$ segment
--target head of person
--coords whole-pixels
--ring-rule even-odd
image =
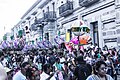
[[[70,67],[69,68],[71,72],[74,72],[75,68],[73,64],[72,64],[68,66]]]
[[[56,63],[60,63],[60,59],[58,58],[56,58]]]
[[[78,64],[85,63],[84,59],[82,55],[78,56],[76,59],[76,63]]]
[[[107,70],[107,66],[105,62],[103,61],[98,61],[97,63],[96,61],[95,68],[95,74],[100,76],[103,77],[106,75]]]
[[[42,68],[45,73],[50,74],[52,66],[51,68],[51,65],[49,63],[45,63],[47,64],[44,64]]]
[[[1,62],[4,58],[4,54],[1,50],[0,52],[0,60]]]
[[[27,74],[25,73],[29,70],[30,66],[29,62],[25,62],[21,64],[21,72],[25,75]]]

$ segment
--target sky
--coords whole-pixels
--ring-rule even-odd
[[[0,39],[2,39],[3,35],[7,32],[11,32],[11,28],[15,27],[13,26],[15,25],[19,22],[21,18],[26,12],[37,0],[0,0]]]

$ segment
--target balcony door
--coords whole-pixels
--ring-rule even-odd
[[[91,24],[90,28],[91,26],[92,35],[93,43],[95,44],[96,42],[99,46],[99,40],[98,27],[98,22],[97,21],[95,22],[89,23]]]

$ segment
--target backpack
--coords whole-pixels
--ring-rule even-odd
[[[89,67],[88,68],[87,64],[80,64],[76,67],[78,67],[78,80],[86,80],[89,75],[91,75],[91,71]]]

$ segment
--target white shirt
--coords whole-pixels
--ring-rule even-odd
[[[42,72],[42,74],[40,76],[40,80],[45,80],[49,77],[51,77],[49,75],[44,72]],[[56,80],[54,76],[52,77],[51,78],[50,80]]]
[[[6,64],[9,62],[4,58],[2,62],[2,63],[4,67],[8,66]]]
[[[85,80],[101,80],[98,76],[93,74],[94,75],[87,76],[89,77]],[[106,74],[106,76],[107,80],[114,80],[111,76]]]
[[[13,80],[27,80],[25,76],[20,72],[22,71],[18,71],[13,77]]]
[[[25,56],[24,61],[25,62],[27,62],[29,60],[29,56],[27,56],[29,55]]]

